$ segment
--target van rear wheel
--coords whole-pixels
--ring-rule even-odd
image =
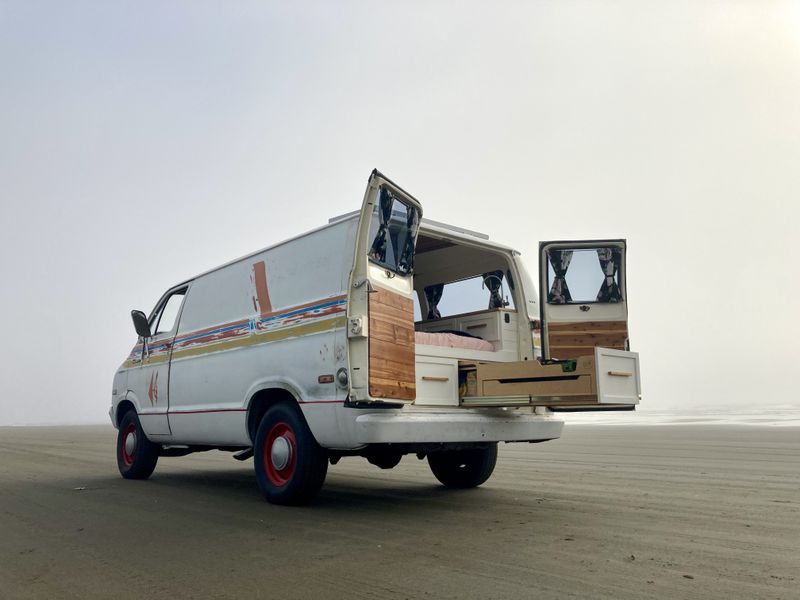
[[[274,504],[297,505],[306,503],[313,499],[323,485],[327,473],[328,457],[327,451],[317,444],[298,407],[282,402],[268,409],[259,426],[256,437],[254,451],[254,463],[256,478],[261,492],[269,502]]]
[[[141,427],[137,414],[134,410],[129,410],[123,417],[119,426],[117,442],[117,459],[119,471],[124,479],[147,479],[155,469],[159,454],[159,446],[149,441]]]
[[[449,450],[433,452],[428,455],[428,460],[430,468],[437,480],[447,487],[454,488],[471,488],[479,486],[488,480],[494,470],[497,459],[497,444],[494,443],[485,448],[480,448],[460,450]]]

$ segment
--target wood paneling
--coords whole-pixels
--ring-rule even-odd
[[[369,392],[372,397],[403,400],[414,400],[416,395],[414,321],[413,314],[413,301],[399,294],[376,286],[373,292],[369,294],[368,306],[369,310]]]
[[[459,365],[462,371],[475,370],[477,396],[488,397],[517,396],[529,396],[526,402],[535,405],[551,406],[581,404],[593,404],[597,402],[595,383],[595,371],[594,356],[584,356],[577,361],[574,370],[568,371],[560,364],[541,364],[537,360],[500,363],[470,363],[462,360]]]
[[[593,348],[597,346],[601,347],[624,350],[628,332],[626,321],[591,321],[587,322],[567,323],[548,323],[548,330],[550,353],[550,358],[563,359],[570,359],[585,355],[593,354]]]

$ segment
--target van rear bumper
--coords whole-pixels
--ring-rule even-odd
[[[564,421],[550,415],[516,414],[512,411],[503,411],[499,414],[439,412],[412,412],[404,413],[382,411],[358,416],[355,421],[358,444],[403,443],[491,442],[507,441],[511,442],[542,441],[560,438]]]

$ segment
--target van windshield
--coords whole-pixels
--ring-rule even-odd
[[[387,187],[383,186],[379,189],[378,200],[374,207],[370,229],[370,237],[372,241],[368,257],[374,262],[392,271],[402,275],[412,274],[414,265],[414,252],[419,223],[419,211],[414,207],[407,204],[397,197]]]

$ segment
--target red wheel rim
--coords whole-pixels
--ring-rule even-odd
[[[129,436],[136,436],[136,425],[133,423],[129,423],[123,431],[122,435],[120,437],[120,448],[123,461],[126,466],[131,466],[133,463],[136,450],[136,446],[134,444],[134,449],[132,453],[128,453],[126,446],[126,443]]]
[[[284,486],[291,480],[296,468],[297,445],[294,433],[291,427],[286,422],[280,422],[272,426],[267,435],[263,448],[263,461],[267,477],[270,483],[278,487]],[[277,466],[273,460],[273,447],[277,444],[285,446],[284,442],[279,441],[279,438],[283,438],[290,449],[290,454],[285,465],[281,466]]]

